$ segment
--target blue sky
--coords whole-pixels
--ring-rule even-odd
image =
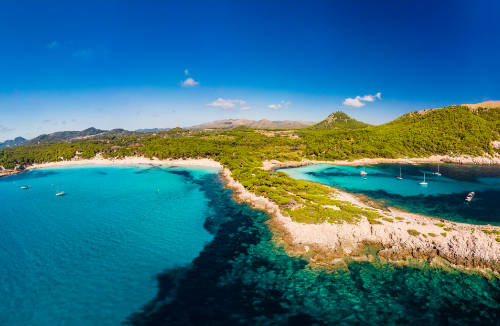
[[[320,120],[333,111],[340,110],[369,123],[384,123],[408,111],[454,104],[500,99],[500,25],[497,21],[500,5],[498,1],[224,1],[50,1],[2,1],[0,10],[0,141],[17,136],[31,137],[52,131],[83,129],[88,127],[137,129],[141,128],[186,126],[217,119],[227,118]]]

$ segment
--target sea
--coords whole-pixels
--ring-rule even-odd
[[[279,169],[294,178],[302,179],[340,188],[349,192],[362,194],[376,200],[382,205],[394,207],[408,211],[459,222],[500,225],[500,166],[496,165],[426,164],[411,165],[385,164],[364,166],[310,165],[293,168]],[[471,201],[464,200],[470,192],[476,193]],[[419,184],[424,180],[424,173],[426,185]],[[362,175],[363,170],[367,175]]]
[[[130,166],[126,167],[100,167],[91,166],[36,170],[0,179],[0,326],[23,325],[282,325],[496,325],[500,319],[500,281],[496,278],[424,265],[400,266],[378,262],[346,261],[346,268],[331,270],[309,266],[307,258],[291,257],[273,239],[266,222],[269,218],[265,213],[233,201],[231,190],[225,189],[216,169],[202,168]],[[64,191],[63,197],[54,195]],[[482,191],[478,190],[478,202]]]

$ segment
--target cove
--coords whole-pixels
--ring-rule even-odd
[[[223,188],[223,183],[214,171],[187,169],[113,167],[109,168],[38,170],[0,180],[1,194],[9,197],[9,202],[2,202],[2,235],[0,239],[1,265],[0,325],[118,325],[123,321],[131,325],[382,325],[409,324],[457,325],[494,324],[500,316],[500,283],[497,279],[426,266],[402,267],[389,264],[348,261],[345,269],[331,271],[309,267],[308,258],[291,257],[273,241],[273,234],[266,224],[269,217],[264,213],[232,200],[232,191]],[[97,218],[85,213],[79,219],[76,213],[84,202],[102,212]],[[45,190],[30,195],[17,190],[19,186],[29,183],[33,192],[37,183],[44,184]],[[60,210],[61,216],[43,217],[74,195],[76,201]],[[76,222],[72,236],[58,242],[58,228],[64,228],[66,234]],[[19,231],[41,238],[25,239],[31,246],[14,239]],[[107,217],[104,213],[114,215],[120,223],[106,226]],[[89,184],[87,190],[77,196],[77,185]],[[37,219],[14,213],[10,210],[36,215]],[[54,194],[60,189],[68,195],[57,199]],[[91,243],[94,237],[107,244],[100,246]],[[112,302],[127,305],[111,310]],[[127,218],[121,219],[112,210],[118,210]],[[125,190],[134,186],[134,198]],[[130,205],[140,204],[140,208],[132,212]],[[87,282],[96,283],[93,287],[80,287]],[[29,195],[31,200],[14,201]],[[74,182],[53,182],[68,178]],[[36,201],[38,196],[45,196],[44,202]],[[200,202],[204,209],[194,210]],[[3,217],[8,208],[10,219]],[[100,197],[107,199],[95,205]],[[7,233],[6,220],[11,225]],[[10,249],[15,244],[23,248]],[[94,256],[105,256],[100,261]],[[122,196],[130,196],[121,202]]]
[[[435,164],[406,165],[388,164],[378,164],[367,166],[311,165],[293,168],[283,168],[278,170],[286,173],[292,177],[325,184],[343,189],[349,192],[360,193],[375,199],[382,200],[384,204],[409,211],[460,222],[500,225],[500,206],[497,201],[500,196],[500,166],[476,166],[452,164],[443,164],[439,166],[440,177],[436,173],[439,167]],[[476,192],[475,196],[470,203],[463,200],[470,191]],[[427,185],[423,186],[419,184],[422,180],[425,172]],[[360,175],[361,170],[367,172],[366,178]],[[400,175],[400,167],[403,179],[399,180],[395,177]]]
[[[213,237],[204,226],[210,209],[202,184],[217,175],[217,170],[197,168],[160,168],[141,166],[137,167],[78,167],[36,170],[0,179],[0,270],[0,325],[119,325],[127,316],[153,297],[156,292],[156,276],[167,268],[190,263]],[[54,195],[63,190],[67,195],[59,197]],[[30,186],[26,191],[19,188],[25,185]]]

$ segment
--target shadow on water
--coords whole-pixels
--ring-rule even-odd
[[[193,178],[192,174],[189,171],[185,170],[177,170],[167,169],[166,172],[168,173],[177,175],[182,176],[185,178],[189,180],[192,180]]]
[[[141,170],[134,172],[134,174],[145,174],[149,173],[153,171],[162,171],[166,173],[171,174],[178,175],[183,177],[187,180],[185,181],[190,181],[192,182],[194,178],[193,177],[192,173],[186,170],[179,170],[173,169],[176,167],[170,167],[166,168],[159,166],[150,166],[152,167],[145,168]]]
[[[263,213],[233,201],[229,190],[223,189],[217,177],[211,175],[196,180],[206,193],[210,206],[205,226],[214,235],[213,239],[190,265],[168,270],[158,276],[158,295],[140,311],[131,316],[125,324],[140,325],[382,325],[408,324],[461,325],[496,324],[500,315],[500,285],[498,279],[488,279],[477,275],[446,271],[429,267],[420,268],[398,267],[389,264],[352,262],[347,269],[329,273],[308,268],[306,261],[286,255],[283,249],[275,246],[271,240],[271,234],[265,223],[267,216]]]
[[[3,181],[9,182],[14,181],[21,181],[27,179],[42,178],[52,176],[58,174],[58,172],[57,171],[49,170],[30,170],[25,172],[9,176],[4,178],[0,178],[0,182]]]

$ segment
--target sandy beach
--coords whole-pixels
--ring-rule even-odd
[[[176,166],[199,167],[205,167],[214,168],[220,170],[223,166],[219,163],[211,159],[169,159],[165,160],[153,159],[142,157],[127,157],[120,159],[106,159],[99,155],[91,159],[78,159],[66,161],[51,162],[31,165],[25,169],[29,170],[47,168],[62,167],[83,165],[100,166],[130,166],[141,165],[164,166]]]

